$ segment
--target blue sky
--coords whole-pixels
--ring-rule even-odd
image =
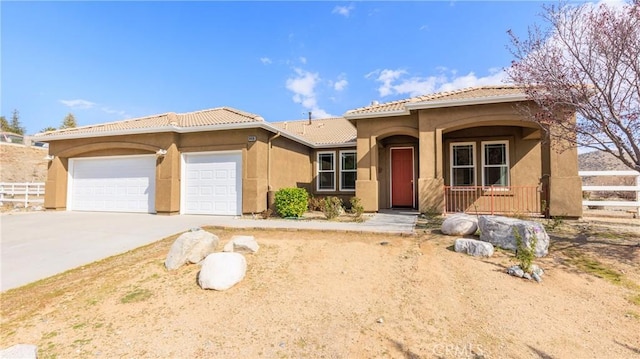
[[[19,109],[21,121],[30,135],[47,126],[58,127],[67,113],[72,112],[81,126],[168,112],[187,112],[227,106],[258,114],[270,122],[303,119],[310,110],[314,118],[341,115],[347,110],[367,105],[373,100],[390,101],[432,92],[503,82],[502,69],[510,64],[512,57],[506,47],[509,41],[506,31],[510,29],[524,37],[528,25],[539,22],[542,2],[473,2],[469,1],[441,2],[3,2],[1,6],[1,114],[9,118],[13,109]]]

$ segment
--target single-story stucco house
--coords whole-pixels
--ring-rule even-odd
[[[50,163],[46,185],[45,208],[55,210],[142,212],[164,214],[193,214],[236,215],[261,212],[268,208],[269,194],[286,187],[304,187],[314,196],[359,197],[366,211],[394,208],[413,208],[423,212],[546,212],[552,216],[581,217],[581,183],[577,166],[577,150],[553,151],[553,143],[538,124],[525,120],[517,106],[536,107],[517,86],[489,86],[433,94],[385,103],[376,103],[346,112],[343,117],[270,123],[257,115],[226,107],[181,114],[171,113],[37,134],[37,140],[48,142]]]

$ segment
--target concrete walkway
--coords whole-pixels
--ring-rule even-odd
[[[406,234],[413,234],[417,216],[417,212],[390,212],[378,213],[364,223],[299,220],[270,220],[237,218],[225,216],[196,216],[190,215],[162,216],[143,214],[84,212],[41,212],[0,214],[0,291],[11,289],[87,264],[149,244],[174,234],[186,231],[193,227],[214,226],[234,228],[254,228],[328,230]]]

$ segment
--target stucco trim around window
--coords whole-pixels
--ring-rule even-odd
[[[506,187],[510,186],[510,179],[509,140],[496,140],[494,141],[482,141],[481,144],[482,156],[481,169],[482,185],[485,187],[495,186],[502,187]],[[489,181],[488,176],[496,176],[495,169],[499,171],[498,179],[500,183],[486,183]],[[489,147],[490,145],[494,151],[492,159],[487,158]],[[495,173],[489,174],[490,170]]]
[[[357,177],[357,158],[356,151],[340,151],[340,166],[339,185],[340,191],[351,192],[355,192],[355,184]],[[344,177],[346,176],[353,177],[348,179]]]
[[[319,192],[336,191],[336,155],[335,151],[318,151],[316,155],[316,190]]]
[[[475,152],[476,142],[452,142],[450,145],[450,184],[452,187],[461,186],[475,186],[476,182],[476,150]],[[471,152],[464,159],[463,155],[465,150]],[[459,177],[465,177],[459,179],[465,182],[458,181]],[[458,156],[458,149],[461,151]]]

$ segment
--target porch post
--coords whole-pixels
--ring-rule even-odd
[[[418,193],[419,211],[423,213],[442,213],[444,205],[443,153],[442,129],[434,127],[433,123],[429,121],[424,111],[419,111],[419,153],[418,157],[419,163]]]
[[[357,169],[356,192],[356,196],[360,198],[365,211],[370,212],[375,212],[379,210],[378,185],[377,175],[378,167],[378,159],[377,136],[357,137]]]

